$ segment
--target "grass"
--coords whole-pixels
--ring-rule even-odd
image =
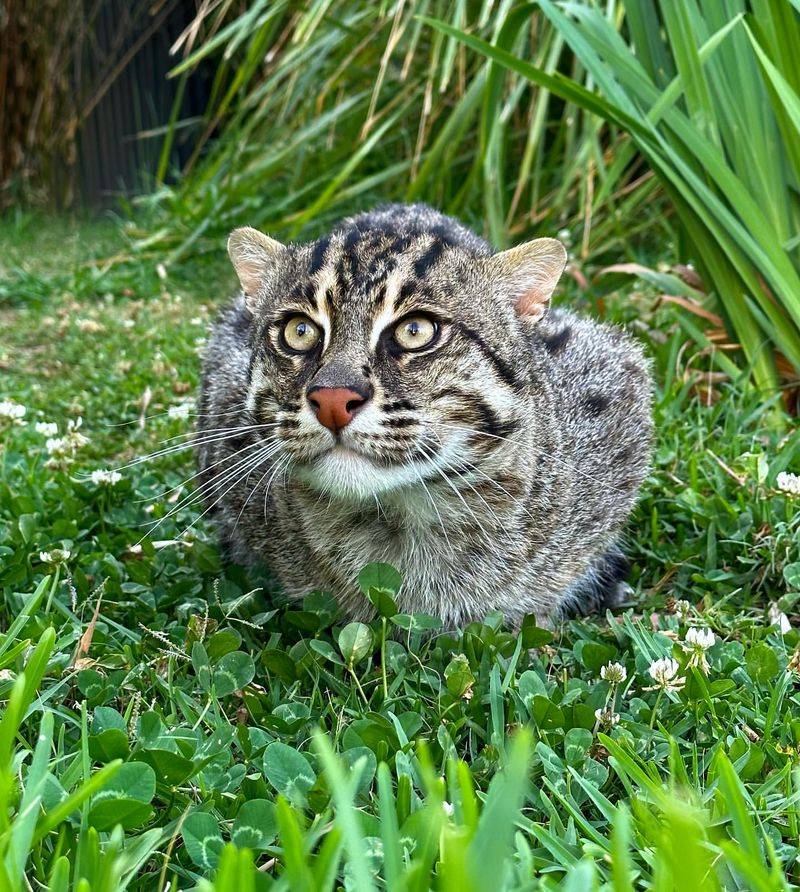
[[[221,255],[171,267],[105,262],[122,251],[115,222],[70,222],[22,215],[2,222],[0,287],[2,396],[26,407],[25,426],[5,422],[0,460],[0,887],[11,890],[318,889],[787,889],[797,882],[800,735],[796,614],[800,588],[800,501],[776,487],[779,472],[800,469],[800,432],[785,436],[763,426],[764,401],[741,381],[721,377],[685,338],[674,308],[646,281],[617,295],[567,285],[566,302],[636,326],[653,357],[658,378],[655,465],[625,539],[634,563],[632,605],[614,616],[571,620],[550,631],[527,625],[516,638],[493,616],[457,635],[443,634],[432,617],[398,615],[393,599],[397,575],[380,566],[365,569],[361,583],[382,614],[370,625],[345,624],[323,592],[286,605],[267,576],[221,564],[213,534],[195,505],[165,516],[191,490],[192,460],[189,448],[133,465],[134,458],[187,439],[186,403],[198,384],[197,347],[216,308],[234,284]],[[654,691],[649,664],[667,656],[679,661],[680,691]],[[68,455],[52,456],[36,422],[55,423],[61,436],[80,418]],[[707,673],[682,643],[693,626],[714,632]],[[92,470],[123,468],[118,483],[92,483]],[[790,617],[790,630],[775,624],[780,612]],[[617,681],[601,669],[619,662]],[[148,538],[146,523],[166,518]]]

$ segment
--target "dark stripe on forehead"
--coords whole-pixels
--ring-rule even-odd
[[[325,255],[330,243],[330,237],[323,237],[316,241],[313,246],[309,271],[309,275],[313,275],[321,270],[325,260]]]
[[[379,311],[385,304],[386,300],[386,291],[385,276],[384,279],[375,283],[370,285],[370,288],[373,292],[373,306],[375,311]]]
[[[312,282],[308,281],[303,288],[303,301],[312,309],[316,309],[317,305],[317,299],[316,290]]]
[[[395,308],[400,308],[412,297],[417,293],[418,287],[418,282],[414,279],[409,279],[404,282],[399,291],[395,301]]]
[[[439,259],[444,249],[444,244],[440,241],[436,239],[428,248],[414,263],[414,272],[417,278],[422,279],[430,269]]]
[[[314,287],[312,283],[307,281],[307,282],[297,284],[287,295],[287,302],[299,304],[309,308],[311,310],[316,309],[316,296]]]
[[[375,254],[367,265],[365,275],[371,284],[375,281],[386,277],[388,255],[382,254]]]
[[[384,281],[388,276],[394,266],[393,259],[393,255],[385,253],[378,253],[366,262],[366,257],[362,262],[362,269],[359,278],[367,288],[371,288]]]
[[[396,254],[405,252],[411,247],[413,240],[409,235],[403,235],[394,239],[389,246],[389,251]]]
[[[522,385],[516,376],[513,370],[506,361],[495,352],[481,337],[478,333],[464,325],[458,325],[460,331],[479,348],[483,356],[493,367],[499,378],[510,387],[515,390],[520,390]]]
[[[457,234],[446,225],[438,223],[430,227],[428,231],[443,242],[441,243],[451,246],[457,246],[463,243]]]
[[[346,234],[343,244],[344,251],[351,251],[358,243],[361,237],[361,233],[357,227],[353,227]]]
[[[338,258],[335,269],[336,286],[337,290],[340,295],[344,292],[348,285],[352,280],[354,273],[354,262],[351,254],[345,253]]]

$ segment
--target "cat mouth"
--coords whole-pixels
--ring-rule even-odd
[[[339,441],[331,447],[315,457],[315,461],[339,462],[356,466],[363,461],[375,469],[385,468],[399,463],[387,457],[382,457],[374,455],[354,444]]]
[[[358,443],[355,438],[347,438],[337,437],[335,442],[317,448],[311,454],[307,453],[300,463],[308,467],[318,467],[325,464],[331,465],[339,464],[356,468],[361,464],[376,470],[394,468],[406,464],[411,456],[407,453],[402,453],[395,450],[387,454],[387,450],[376,450],[371,443]]]
[[[375,455],[355,444],[338,442],[305,460],[298,469],[300,477],[313,488],[347,500],[371,499],[377,494],[409,485],[419,479],[418,472],[410,470],[408,461]]]

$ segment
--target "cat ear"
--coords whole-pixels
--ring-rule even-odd
[[[551,238],[540,238],[525,243],[516,247],[494,255],[492,261],[496,274],[510,286],[512,292],[517,314],[531,321],[537,321],[544,315],[555,288],[564,270],[567,260],[567,251],[558,240]]]
[[[287,249],[284,245],[252,227],[243,227],[235,230],[230,234],[227,245],[228,253],[240,282],[248,306],[252,308],[266,273]]]

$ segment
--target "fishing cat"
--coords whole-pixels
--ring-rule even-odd
[[[497,609],[513,625],[533,613],[539,623],[551,622],[567,609],[584,611],[615,602],[627,565],[616,541],[648,469],[651,427],[649,366],[639,346],[620,329],[548,307],[567,260],[561,243],[544,237],[498,253],[462,224],[424,205],[390,205],[341,221],[330,234],[309,244],[284,245],[249,227],[233,231],[227,247],[243,291],[216,324],[205,353],[197,443],[201,489],[231,558],[243,562],[266,561],[291,598],[319,589],[332,593],[350,618],[370,618],[372,606],[355,585],[359,569],[372,560],[394,564],[405,578],[397,600],[402,611],[431,613],[455,628]]]

